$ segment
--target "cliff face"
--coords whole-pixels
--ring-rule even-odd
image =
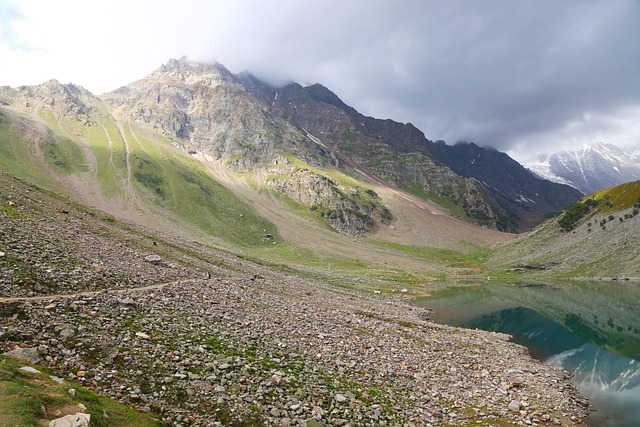
[[[270,179],[267,182],[279,191],[298,203],[310,206],[310,210],[315,211],[330,225],[337,230],[346,234],[354,236],[362,236],[366,235],[375,228],[377,223],[388,225],[392,218],[390,211],[382,205],[376,192],[370,189],[363,190],[351,187],[342,188],[338,182],[304,168],[292,170],[284,176]]]

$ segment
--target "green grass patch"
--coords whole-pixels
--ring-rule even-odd
[[[432,202],[443,208],[451,214],[464,219],[472,219],[465,211],[463,207],[453,202],[450,198],[439,195],[434,191],[432,190],[425,192],[423,186],[419,184],[412,184],[403,187],[403,190],[421,199]]]
[[[383,247],[395,250],[400,252],[451,265],[460,264],[472,264],[481,265],[486,261],[490,253],[490,249],[482,246],[474,245],[470,243],[466,243],[470,250],[466,251],[426,247],[401,244],[387,241],[371,240],[370,243]]]
[[[110,144],[107,135],[101,126],[97,125],[87,129],[86,134],[86,138],[93,153],[96,159],[96,178],[104,195],[108,197],[122,194],[122,178],[126,175],[126,170],[114,160],[114,149]]]
[[[270,234],[276,242],[281,240],[275,226],[259,215],[255,209],[243,201],[211,176],[198,161],[176,150],[165,141],[152,141],[143,132],[136,128],[125,130],[132,151],[131,162],[134,180],[161,200],[161,204],[189,223],[209,234],[231,243],[246,247],[272,245],[271,241],[265,240],[265,235]]]
[[[45,158],[50,165],[59,172],[65,174],[69,174],[87,172],[88,168],[84,161],[83,154],[79,146],[66,137],[57,137],[55,142],[44,144],[42,148]]]
[[[14,176],[27,180],[43,187],[60,191],[60,188],[56,181],[48,174],[46,169],[40,160],[33,154],[36,150],[36,138],[27,136],[27,127],[36,125],[27,123],[23,124],[21,120],[11,114],[0,111],[0,169]]]
[[[0,425],[7,426],[35,426],[40,425],[42,419],[48,421],[57,418],[56,412],[64,408],[72,413],[82,412],[78,404],[83,404],[86,408],[85,412],[91,414],[91,425],[99,427],[110,426],[130,427],[137,426],[150,427],[163,425],[154,413],[142,413],[103,396],[99,396],[84,387],[67,381],[63,384],[59,384],[49,377],[55,373],[41,366],[34,367],[42,373],[29,373],[19,369],[27,363],[4,356],[0,356],[0,413]],[[70,388],[74,388],[76,393],[74,398],[67,392]],[[107,414],[109,418],[103,418],[103,413]]]

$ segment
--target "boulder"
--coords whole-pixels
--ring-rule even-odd
[[[60,337],[64,340],[66,340],[71,338],[76,335],[74,329],[70,328],[64,328],[64,329],[60,331]]]
[[[37,348],[19,348],[5,353],[5,355],[21,360],[34,364],[38,363],[42,360],[40,353]]]
[[[135,308],[136,307],[136,303],[133,299],[129,297],[126,297],[118,301],[118,304],[123,307],[131,308]]]
[[[90,414],[82,413],[77,413],[74,415],[69,415],[53,420],[49,423],[49,427],[88,427],[90,424]]]
[[[336,394],[334,397],[335,400],[340,403],[347,401],[348,399],[347,397],[341,394]]]

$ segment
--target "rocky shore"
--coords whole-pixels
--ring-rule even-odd
[[[577,425],[588,415],[588,405],[571,384],[568,374],[531,360],[525,348],[508,342],[505,335],[436,325],[426,319],[427,312],[406,302],[395,294],[365,294],[260,265],[192,243],[165,240],[146,231],[128,229],[45,195],[29,197],[30,191],[17,182],[3,188],[0,213],[0,351],[29,348],[30,355],[62,376],[122,402],[157,414],[169,426],[253,425],[302,426]]]

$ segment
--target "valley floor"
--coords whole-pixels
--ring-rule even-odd
[[[19,347],[37,348],[42,363],[66,379],[157,415],[170,425],[418,425],[577,425],[587,416],[588,405],[576,392],[567,374],[530,359],[525,348],[509,343],[505,335],[440,326],[427,320],[428,312],[413,305],[400,294],[365,293],[245,260],[197,243],[171,238],[128,226],[2,175],[0,190],[0,345],[3,352]]]

